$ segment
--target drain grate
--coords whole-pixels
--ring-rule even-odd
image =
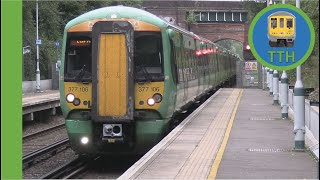
[[[247,151],[252,152],[269,152],[273,153],[280,152],[289,152],[292,150],[290,149],[277,149],[263,148],[251,148],[247,149]]]
[[[275,120],[279,120],[276,118],[262,117],[253,117],[251,118],[249,119],[251,120],[258,121],[262,121]]]

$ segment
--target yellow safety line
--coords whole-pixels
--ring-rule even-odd
[[[217,174],[218,169],[223,156],[227,143],[235,117],[240,101],[243,91],[244,90],[241,90],[239,96],[238,96],[236,104],[231,116],[230,120],[227,127],[223,140],[218,152],[215,159],[210,171],[209,175],[208,175],[207,179],[211,179],[209,180],[215,179],[215,178]]]

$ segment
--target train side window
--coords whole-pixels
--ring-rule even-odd
[[[293,19],[287,19],[287,28],[292,28],[293,26]]]
[[[284,28],[284,18],[280,18],[280,28]]]
[[[277,26],[277,19],[275,18],[271,18],[271,26],[272,28],[276,28]]]
[[[172,40],[170,40],[171,50],[171,61],[172,77],[174,82],[177,83],[178,83],[177,67],[176,49]]]

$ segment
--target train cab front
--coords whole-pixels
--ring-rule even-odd
[[[65,41],[65,58],[63,70],[64,77],[61,86],[61,104],[66,120],[66,126],[72,147],[76,152],[83,153],[130,153],[147,149],[158,141],[163,134],[165,123],[161,110],[164,92],[164,77],[162,41],[160,28],[152,25],[145,25],[146,28],[134,27],[132,20],[114,20],[108,21],[85,22],[69,29]],[[91,29],[81,29],[87,25],[91,24]]]

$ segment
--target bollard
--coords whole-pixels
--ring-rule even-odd
[[[272,96],[273,96],[273,71],[271,68],[269,71],[269,93],[270,91],[269,95]]]
[[[279,77],[278,80],[278,95],[279,105],[281,105],[281,93],[282,93],[280,88],[281,86],[281,81],[280,72],[278,72]]]
[[[265,69],[264,71],[265,67],[263,65],[262,68],[262,90],[266,89],[265,88],[265,77],[264,79],[265,75]]]
[[[267,90],[268,90],[270,86],[269,83],[269,68],[266,68],[266,76]]]
[[[279,80],[279,75],[277,70],[274,70],[273,77],[273,105],[278,105],[279,103],[279,92],[278,94],[279,86],[279,82],[278,78]]]
[[[268,79],[269,75],[269,70],[270,69],[266,68],[266,88],[268,91],[269,87],[269,77]]]
[[[288,80],[287,76],[286,71],[283,71],[281,78],[281,83],[280,87],[281,95],[280,93],[281,105],[281,109],[282,119],[288,119],[288,106],[289,108],[288,101]]]

